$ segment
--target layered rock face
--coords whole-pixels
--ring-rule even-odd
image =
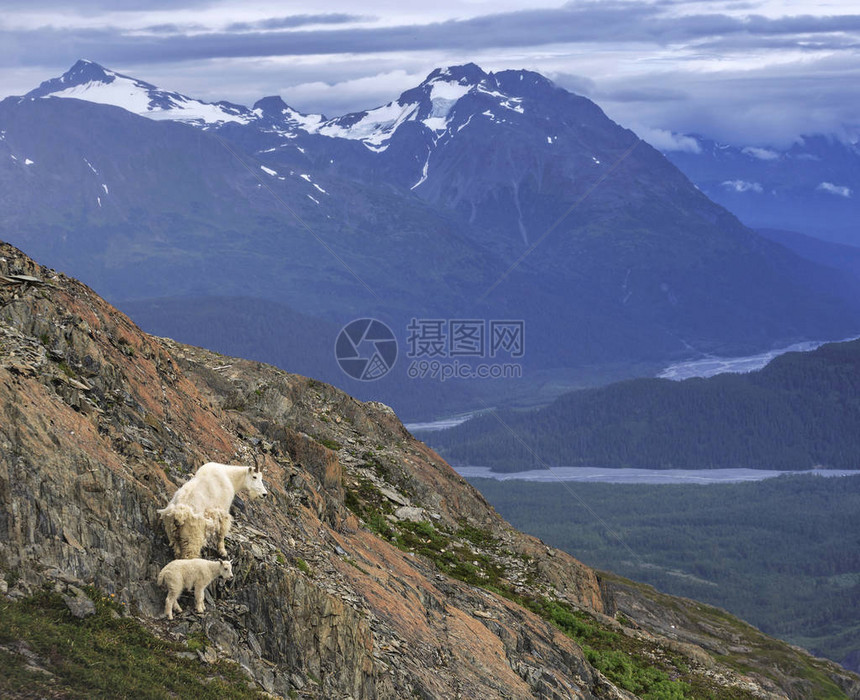
[[[768,666],[773,639],[738,634],[735,624],[708,617],[696,607],[591,570],[573,558],[509,527],[483,498],[430,449],[412,437],[386,405],[360,402],[333,387],[262,364],[227,357],[145,334],[83,284],[36,264],[13,247],[0,243],[0,574],[11,583],[7,595],[19,597],[46,581],[74,587],[87,582],[123,601],[132,615],[161,636],[179,638],[203,632],[212,644],[207,654],[234,659],[264,689],[278,696],[333,698],[635,698],[595,668],[594,658],[540,610],[560,605],[661,658],[681,658],[686,669],[725,697],[809,697],[802,672]],[[164,593],[155,583],[156,574],[173,557],[155,511],[205,461],[252,464],[255,457],[264,469],[269,498],[233,504],[235,523],[227,542],[235,578],[212,585],[204,616],[185,611],[170,624],[162,618]],[[798,670],[812,663],[849,697],[860,697],[856,676],[792,649]],[[746,675],[722,662],[732,645],[744,647]]]

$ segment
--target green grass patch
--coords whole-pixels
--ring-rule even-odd
[[[23,643],[39,660],[38,664],[52,675],[28,669],[24,656],[0,651],[0,696],[87,698],[164,698],[191,697],[211,700],[257,698],[263,695],[248,687],[248,678],[234,665],[223,661],[204,667],[199,661],[176,657],[176,653],[190,651],[192,646],[158,639],[132,618],[115,616],[119,605],[89,588],[88,593],[96,605],[96,613],[82,620],[72,616],[61,597],[48,591],[41,591],[21,601],[0,601],[0,643],[11,647]]]
[[[318,443],[331,450],[336,451],[340,450],[342,446],[341,443],[331,439],[316,437],[315,438]]]
[[[388,477],[388,471],[384,465],[375,457],[371,457],[361,465],[364,468],[372,470],[380,479],[386,480]]]
[[[209,640],[203,632],[197,632],[187,638],[186,643],[188,650],[193,652],[200,651],[204,651],[209,644]]]
[[[75,372],[71,368],[65,361],[58,362],[58,367],[67,377],[71,378],[75,378],[76,376]]]
[[[663,650],[659,646],[618,633],[583,612],[571,609],[563,603],[545,598],[527,598],[512,596],[515,601],[552,623],[581,646],[588,662],[617,686],[633,693],[644,700],[751,700],[754,696],[740,689],[718,686],[706,677],[692,671],[685,660]]]
[[[350,511],[363,520],[368,529],[384,539],[392,541],[396,534],[385,515],[393,512],[393,507],[390,502],[369,479],[360,475],[357,479],[357,487],[344,482],[344,504]]]
[[[312,576],[313,574],[312,570],[310,566],[306,561],[301,558],[296,558],[295,562],[297,567],[301,571],[307,575]]]
[[[457,532],[457,536],[470,542],[477,547],[490,547],[496,544],[497,540],[488,530],[472,526],[462,520],[460,527]]]

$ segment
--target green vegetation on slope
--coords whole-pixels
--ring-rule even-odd
[[[657,379],[641,379],[565,394],[548,407],[532,412],[480,416],[454,428],[425,436],[442,455],[455,463],[485,465],[499,471],[517,471],[551,465],[615,467],[706,469],[739,467],[796,470],[823,466],[831,468],[860,468],[860,341],[827,344],[810,353],[789,353],[776,358],[761,371],[747,374],[726,374],[704,379],[691,379],[680,382]]]
[[[179,654],[192,651],[199,642],[180,644],[159,639],[146,630],[135,619],[118,615],[119,606],[90,587],[87,592],[96,604],[96,613],[84,619],[73,618],[60,595],[44,590],[20,601],[0,600],[0,697],[24,697],[103,698],[190,698],[216,700],[258,698],[262,695],[249,687],[249,680],[235,665],[223,662],[205,666],[195,658],[185,658]]]
[[[591,511],[581,508],[568,491],[552,484],[477,479],[473,482],[502,515],[515,526],[569,552],[587,564],[651,584],[664,592],[704,601],[726,609],[769,633],[831,659],[856,667],[860,651],[860,529],[860,477],[826,478],[799,475],[743,484],[658,486],[572,483],[568,485]]]
[[[393,508],[368,479],[360,479],[353,483],[346,482],[345,504],[374,532],[402,550],[422,555],[434,563],[438,569],[451,577],[496,593],[530,610],[554,625],[581,646],[589,663],[616,685],[632,692],[644,700],[749,700],[752,696],[742,689],[722,686],[715,683],[699,670],[691,668],[688,660],[657,643],[620,633],[595,617],[537,591],[534,582],[531,559],[515,554],[490,532],[463,522],[454,531],[437,523],[400,521],[390,518]],[[517,567],[526,570],[527,592],[510,580],[508,568],[511,559],[519,559]]]

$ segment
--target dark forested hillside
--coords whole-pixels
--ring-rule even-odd
[[[509,412],[483,416],[428,438],[446,457],[458,463],[486,465],[501,471],[517,471],[550,465],[702,469],[739,467],[796,470],[816,467],[837,468],[860,467],[860,341],[827,344],[810,353],[789,353],[777,358],[760,371],[747,374],[726,374],[704,379],[695,378],[679,382],[661,379],[639,379],[567,394],[543,409],[526,413]]]

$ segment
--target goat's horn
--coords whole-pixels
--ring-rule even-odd
[[[260,468],[258,462],[257,454],[256,453],[252,453],[252,457],[254,461],[254,464],[253,471],[258,472],[260,472]]]

